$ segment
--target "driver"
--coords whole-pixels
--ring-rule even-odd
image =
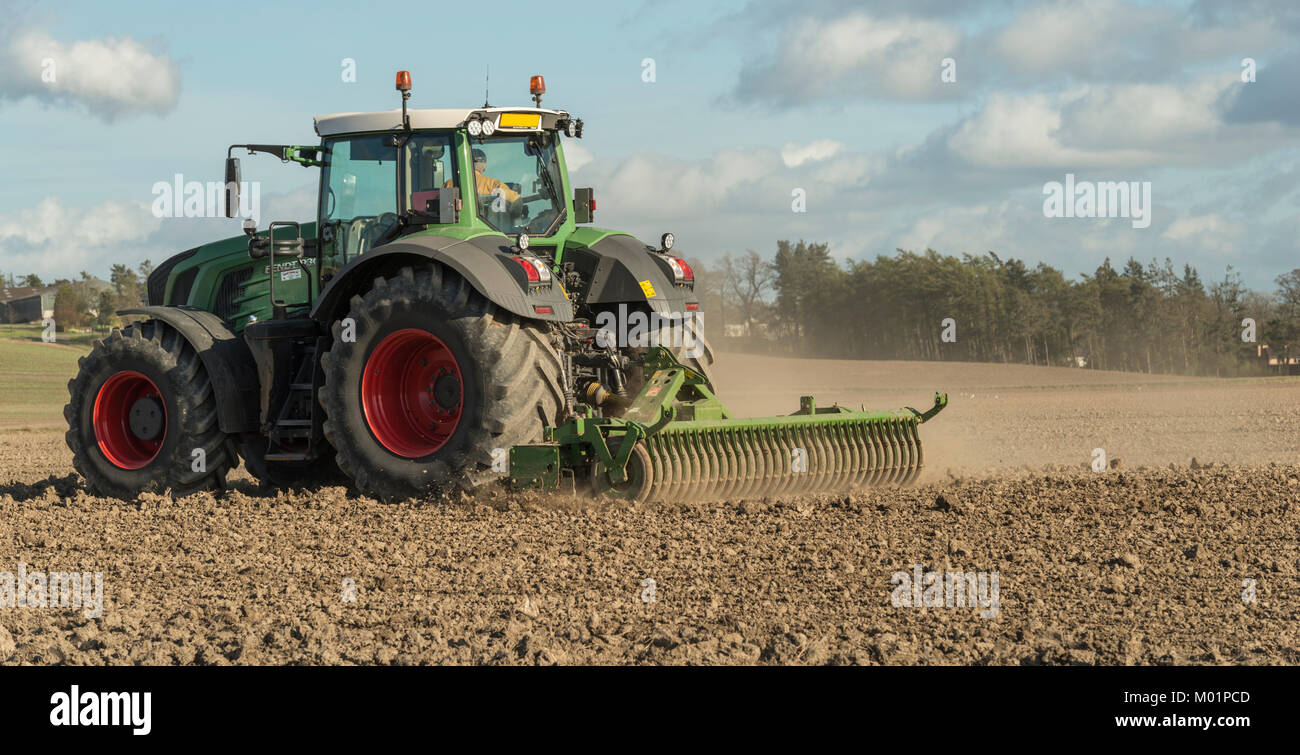
[[[482,149],[476,148],[472,150],[476,192],[481,196],[494,196],[500,189],[500,195],[513,206],[521,198],[520,194],[498,179],[485,175],[487,160],[485,153]],[[451,181],[447,181],[445,186],[451,186]]]

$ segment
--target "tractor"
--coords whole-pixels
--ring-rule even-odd
[[[396,79],[401,109],[315,117],[317,145],[232,144],[225,163],[225,216],[237,217],[241,199],[241,154],[267,154],[321,173],[315,222],[273,221],[262,231],[246,218],[242,235],[179,252],[157,267],[147,280],[147,305],[118,312],[135,321],[97,343],[69,384],[67,441],[77,470],[95,493],[129,499],[146,490],[179,495],[224,487],[228,473],[240,463],[266,486],[284,487],[345,478],[359,491],[388,501],[451,486],[474,487],[499,479],[516,488],[591,490],[636,501],[741,496],[776,490],[827,490],[916,477],[922,462],[917,426],[942,409],[947,397],[937,393],[933,409],[872,412],[817,407],[809,396],[794,415],[753,420],[732,418],[712,390],[712,349],[702,333],[693,268],[679,255],[671,232],[650,246],[625,233],[593,227],[594,191],[571,186],[563,140],[582,137],[585,123],[564,110],[542,108],[545,80],[531,77],[532,106],[408,110],[412,77],[403,70]]]

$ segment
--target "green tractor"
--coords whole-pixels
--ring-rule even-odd
[[[321,170],[317,219],[311,223],[276,221],[261,231],[245,219],[245,235],[200,246],[168,258],[148,279],[148,305],[118,313],[137,321],[96,344],[69,385],[67,440],[77,469],[96,493],[127,499],[142,491],[192,492],[221,487],[241,457],[250,473],[272,487],[314,483],[342,473],[365,494],[396,500],[453,484],[473,486],[501,478],[517,488],[587,488],[636,500],[747,495],[770,490],[826,490],[914,477],[922,465],[917,426],[941,408],[878,413],[816,408],[810,399],[791,417],[737,421],[712,394],[711,348],[701,332],[693,269],[677,255],[671,233],[651,247],[624,233],[590,226],[596,205],[592,189],[571,187],[561,138],[581,138],[583,120],[540,106],[545,82],[532,78],[533,107],[409,110],[410,74],[400,72],[401,110],[317,116],[318,146],[233,144],[226,159],[225,215],[237,217],[242,175],[237,149]]]

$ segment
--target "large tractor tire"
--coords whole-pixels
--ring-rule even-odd
[[[129,500],[141,492],[166,492],[180,497],[205,489],[224,488],[228,471],[239,462],[234,444],[219,428],[216,399],[206,371],[196,351],[176,329],[152,319],[115,331],[79,360],[79,373],[68,384],[70,399],[63,412],[70,426],[65,438],[73,454],[73,464],[94,493]]]
[[[333,346],[323,355],[324,384],[318,395],[326,414],[323,432],[337,452],[337,464],[362,492],[387,500],[418,496],[430,490],[480,481],[512,445],[541,440],[543,428],[556,422],[563,399],[560,359],[541,327],[497,308],[454,272],[432,265],[415,269],[407,267],[391,278],[377,278],[367,293],[352,298],[347,316],[355,328],[355,340],[344,340],[342,319],[333,326]]]

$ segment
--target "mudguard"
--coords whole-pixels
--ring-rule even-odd
[[[418,235],[406,237],[360,256],[345,265],[323,291],[312,310],[312,317],[327,324],[336,319],[352,295],[365,290],[380,271],[401,265],[404,257],[414,263],[433,261],[442,264],[458,273],[477,291],[498,306],[520,317],[537,320],[564,322],[573,320],[573,307],[558,280],[546,286],[529,286],[524,269],[512,257],[518,254],[507,237],[496,235],[484,235],[465,240],[435,235]]]
[[[259,390],[256,369],[251,353],[243,340],[231,332],[220,318],[209,312],[188,306],[149,306],[118,311],[117,315],[141,315],[164,322],[179,332],[197,352],[208,374],[217,402],[219,427],[224,432],[230,434],[257,430]]]
[[[647,303],[652,311],[662,314],[684,312],[688,303],[699,303],[693,288],[677,285],[665,274],[664,269],[642,243],[630,235],[617,233],[606,236],[589,247],[577,247],[565,252],[565,262],[572,261],[586,274],[590,283],[586,299],[589,304]]]

